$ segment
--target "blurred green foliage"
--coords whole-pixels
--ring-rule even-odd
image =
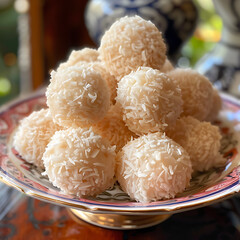
[[[182,55],[189,59],[190,65],[191,67],[195,65],[198,60],[205,54],[211,50],[214,47],[215,43],[219,41],[221,36],[222,22],[220,17],[216,13],[213,5],[212,0],[194,0],[194,1],[198,8],[199,12],[199,22],[195,32],[186,45],[182,48]]]
[[[0,105],[6,102],[15,97],[19,94],[19,71],[17,62],[18,46],[18,41],[17,20],[18,16],[15,10],[13,5],[14,1],[9,0],[4,2],[6,3],[0,5],[0,64]]]

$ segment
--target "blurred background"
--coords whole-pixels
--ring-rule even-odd
[[[49,71],[55,68],[60,62],[65,60],[72,49],[79,49],[86,46],[93,47],[98,47],[97,41],[92,39],[86,26],[89,22],[89,16],[84,19],[84,13],[90,1],[84,0],[70,0],[66,1],[48,0],[0,0],[0,105],[14,98],[20,94],[25,94],[47,83],[49,78]],[[212,0],[193,0],[198,12],[197,24],[195,30],[185,42],[178,55],[173,57],[173,60],[177,66],[184,67],[193,67],[200,58],[206,53],[210,51],[221,38],[222,22],[219,16],[216,14]]]

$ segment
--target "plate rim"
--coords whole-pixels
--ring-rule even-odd
[[[48,197],[49,194],[42,191],[26,184],[15,178],[15,177],[8,173],[0,167],[0,181],[24,193],[28,196],[36,198],[45,201],[57,204],[63,206],[73,208],[79,210],[100,213],[135,214],[142,214],[146,213],[151,214],[170,214],[190,210],[201,207],[206,206],[231,197],[240,191],[240,182],[235,182],[228,186],[215,192],[206,195],[206,196],[193,199],[183,203],[180,207],[179,205],[175,206],[176,202],[170,203],[166,206],[162,205],[162,206],[155,205],[145,206],[137,205],[139,206],[113,206],[103,201],[98,205],[97,203],[85,202],[81,200],[76,200],[76,202],[70,199],[66,200],[63,200],[64,197],[59,198],[56,196]],[[8,104],[0,108],[0,113],[1,115],[12,108],[17,104],[36,98],[44,96],[44,91],[40,91],[24,97],[16,99]],[[220,92],[221,98],[233,104],[238,106],[240,109],[240,100],[228,94]],[[238,175],[240,175],[240,164],[232,170],[236,170]],[[204,198],[208,198],[208,201],[203,201]],[[24,174],[20,171],[24,175]]]
[[[43,193],[37,194],[33,191],[26,187],[17,185],[13,180],[6,175],[2,175],[2,170],[0,166],[0,181],[31,197],[33,197],[45,201],[59,205],[72,208],[79,210],[92,212],[99,213],[106,213],[129,214],[139,214],[139,215],[147,213],[148,214],[171,214],[190,210],[210,205],[229,198],[231,197],[240,191],[240,183],[235,182],[229,186],[227,186],[225,191],[219,190],[204,197],[204,198],[208,197],[210,200],[203,202],[200,200],[203,198],[195,199],[191,200],[182,204],[181,206],[177,206],[171,205],[159,207],[160,206],[144,206],[144,208],[139,208],[142,206],[131,207],[127,206],[123,206],[119,207],[108,205],[107,202],[97,207],[95,203],[90,203],[78,202],[78,204],[74,203],[71,199],[69,202],[57,199],[49,198],[47,193]],[[41,190],[34,190],[39,192]],[[23,185],[22,183],[19,184]],[[240,168],[240,166],[237,167]]]

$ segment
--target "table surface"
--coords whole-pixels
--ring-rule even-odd
[[[61,240],[69,239],[73,240],[78,239],[84,240],[91,239],[97,240],[101,239],[108,240],[132,240],[136,239],[141,240],[159,239],[163,240],[170,239],[186,239],[196,240],[219,239],[223,240],[234,239],[240,239],[240,195],[216,204],[210,206],[173,215],[169,219],[162,223],[152,227],[139,230],[130,230],[122,231],[105,229],[91,225],[82,221],[75,222],[69,214],[66,208],[38,200],[27,196],[10,187],[0,183],[0,240],[38,240],[42,239],[46,240],[55,239]]]

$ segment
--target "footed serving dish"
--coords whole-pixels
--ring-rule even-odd
[[[154,225],[163,221],[173,214],[178,212],[190,210],[198,207],[202,207],[230,197],[239,192],[240,188],[239,178],[240,166],[240,101],[225,94],[221,94],[223,101],[223,108],[215,124],[220,127],[223,138],[221,144],[221,151],[227,160],[225,165],[193,176],[190,186],[182,193],[172,199],[159,201],[148,203],[139,203],[130,199],[128,195],[121,190],[118,184],[115,184],[113,188],[95,197],[85,198],[81,198],[71,195],[66,195],[50,183],[47,177],[43,176],[41,170],[25,161],[13,147],[13,136],[20,120],[29,115],[32,111],[39,110],[46,107],[46,101],[45,97],[42,93],[38,93],[20,100],[18,100],[1,109],[0,114],[0,180],[9,185],[30,196],[46,201],[68,207],[70,212],[74,218],[79,218],[93,224],[107,228],[118,229],[142,228]]]

